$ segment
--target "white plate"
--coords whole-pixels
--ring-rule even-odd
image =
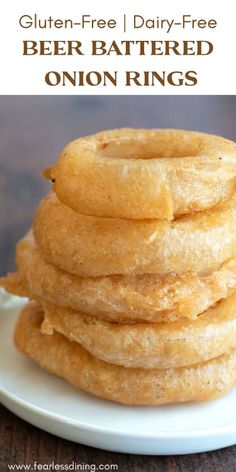
[[[15,299],[12,308],[8,302],[0,312],[0,401],[15,414],[32,424],[46,431],[63,438],[87,445],[108,450],[127,453],[164,455],[196,453],[212,450],[236,444],[236,390],[218,400],[205,403],[176,405],[160,407],[128,407],[98,399],[88,394],[79,392],[64,381],[46,373],[30,360],[17,352],[12,341],[12,332],[15,320],[19,311],[19,300],[16,304]]]

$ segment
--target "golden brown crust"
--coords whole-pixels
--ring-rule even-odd
[[[136,219],[154,218],[171,220],[174,216],[201,210],[211,207],[223,199],[230,198],[235,190],[236,162],[236,145],[232,142],[221,137],[190,131],[176,130],[118,129],[120,130],[107,131],[81,138],[70,143],[63,151],[58,161],[53,168],[46,170],[44,175],[53,181],[53,188],[60,200],[78,213],[106,217],[116,217]]]
[[[126,274],[130,275],[145,274],[165,274],[173,272],[179,274],[187,272],[208,273],[216,269],[226,260],[236,256],[236,194],[230,201],[219,207],[199,213],[179,218],[173,222],[162,222],[155,220],[138,221],[112,218],[103,218],[83,216],[78,214],[61,203],[54,194],[50,193],[41,203],[37,211],[34,221],[34,237],[45,258],[65,271],[82,276],[102,276],[116,274]]]
[[[72,341],[79,343],[94,356],[109,363],[128,367],[164,369],[174,367],[190,366],[219,356],[236,347],[236,291],[235,293],[201,315],[194,321],[185,320],[173,323],[156,323],[148,324],[144,323],[120,324],[102,321],[88,315],[43,302],[43,306],[45,314],[45,321],[42,327],[44,333],[51,334],[55,331],[64,335]]]
[[[35,242],[31,231],[17,244],[16,257],[18,272],[0,279],[0,284],[7,290],[21,296],[28,296],[32,298],[39,298],[62,306],[93,315],[105,320],[109,319],[115,321],[143,321],[147,322],[174,321],[184,318],[194,318],[215,303],[229,295],[236,287],[236,258],[227,261],[213,273],[206,275],[202,275],[191,273],[178,276],[173,274],[165,276],[152,275],[130,276],[114,276],[90,278],[77,276],[66,272],[49,263],[42,255]]]
[[[97,359],[91,355],[78,344],[67,340],[63,335],[57,334],[50,336],[41,334],[40,329],[43,318],[43,313],[40,307],[32,303],[24,308],[18,320],[15,332],[15,342],[18,349],[32,358],[45,369],[65,379],[76,387],[97,396],[117,402],[132,405],[155,405],[167,403],[206,400],[219,397],[231,389],[236,384],[236,350],[208,362],[203,363],[193,367],[161,370],[155,369],[151,370],[127,368],[112,365]]]

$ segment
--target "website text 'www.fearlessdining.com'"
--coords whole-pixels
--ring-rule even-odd
[[[104,471],[118,471],[118,464],[98,464],[100,465],[93,464],[72,462],[67,464],[61,464],[53,462],[46,464],[38,463],[36,460],[34,463],[28,464],[8,464],[8,470],[11,471],[69,471],[79,471],[83,472],[85,471],[89,472]]]

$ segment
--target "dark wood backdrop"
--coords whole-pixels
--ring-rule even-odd
[[[171,127],[198,130],[221,135],[236,140],[236,96],[214,96],[118,97],[78,96],[80,97],[0,97],[0,275],[14,269],[14,245],[31,225],[32,215],[41,197],[47,192],[49,185],[40,178],[40,172],[55,161],[62,147],[71,140],[82,135],[93,133],[100,130],[118,127]],[[212,453],[175,457],[148,457],[125,455],[105,452],[67,442],[45,433],[27,424],[0,406],[0,472],[7,472],[7,464],[31,463],[35,460],[43,464],[49,464],[53,461],[67,465],[73,460],[79,463],[110,464],[118,464],[120,472],[131,471],[180,471],[227,472],[236,471],[236,446]]]

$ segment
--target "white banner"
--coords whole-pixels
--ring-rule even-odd
[[[235,94],[236,86],[234,74],[235,66],[235,9],[233,0],[218,2],[210,0],[199,0],[195,2],[188,0],[166,0],[162,2],[144,0],[109,2],[105,0],[88,0],[82,3],[71,0],[64,2],[56,1],[8,0],[1,15],[1,59],[0,94],[7,94],[93,95],[106,94],[113,95],[194,94]]]

